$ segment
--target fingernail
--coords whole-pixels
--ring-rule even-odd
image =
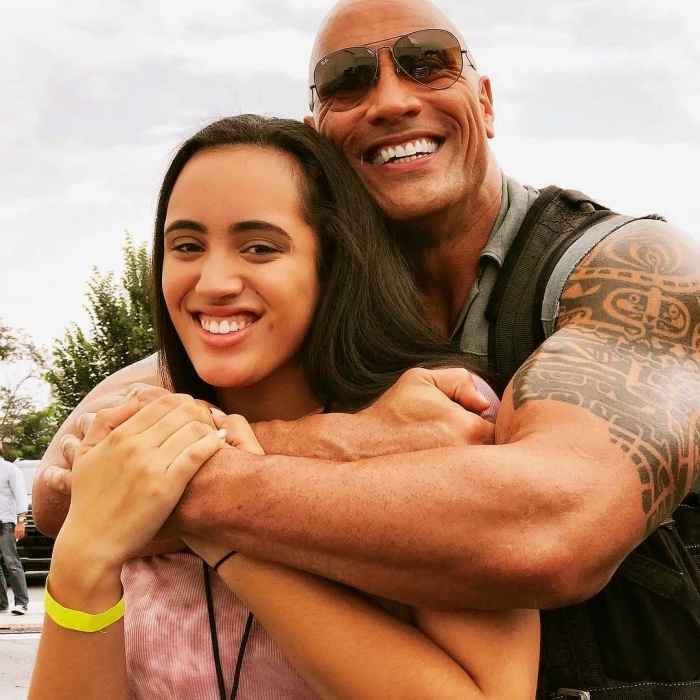
[[[137,390],[136,388],[132,388],[124,397],[121,403],[121,405],[123,405],[127,403],[137,394]]]
[[[227,429],[223,428],[220,429],[216,431],[216,436],[221,439],[225,438],[227,434]]]
[[[214,415],[222,417],[226,416],[225,412],[215,407],[210,407],[210,412]]]

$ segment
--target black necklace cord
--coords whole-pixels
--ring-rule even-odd
[[[239,650],[234,676],[234,681],[230,698],[230,700],[235,700],[238,690],[242,667],[243,659],[245,651],[254,619],[253,613],[249,612]]]
[[[226,700],[226,694],[217,633],[209,566],[203,561],[205,591],[212,644],[220,700]],[[248,615],[238,652],[230,700],[234,700],[237,696],[242,668],[243,659],[254,619],[254,615],[251,611]],[[223,559],[227,559],[236,552],[232,552]],[[224,562],[222,560],[217,563],[217,567]]]
[[[203,568],[207,608],[215,667],[216,671],[220,700],[226,700],[226,694],[218,642],[218,637],[214,610],[210,576],[208,564],[203,560]]]

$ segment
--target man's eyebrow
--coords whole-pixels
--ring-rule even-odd
[[[200,224],[195,221],[184,219],[174,221],[165,228],[164,235],[166,235],[172,231],[177,230],[189,230],[204,233],[206,232],[205,228]]]

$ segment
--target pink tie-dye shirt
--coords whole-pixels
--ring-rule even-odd
[[[126,600],[125,628],[127,667],[131,700],[218,700],[219,694],[206,600],[202,560],[190,551],[130,560],[123,568],[122,578]],[[251,629],[243,658],[237,700],[315,700],[319,698],[296,671],[256,619]],[[249,610],[213,571],[211,578],[219,651],[227,699],[231,691],[238,654]],[[492,405],[480,415],[493,423],[499,406],[498,398],[483,380],[474,376],[476,388]]]

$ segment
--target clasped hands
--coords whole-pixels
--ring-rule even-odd
[[[358,456],[372,456],[467,444],[492,444],[494,436],[493,425],[479,417],[478,413],[487,409],[489,404],[476,389],[470,374],[462,368],[431,370],[418,368],[407,371],[395,385],[369,407],[347,418],[361,431],[367,434],[367,444]],[[120,437],[120,425],[153,403],[164,421],[168,412],[187,408],[192,420],[213,434],[222,429],[226,429],[225,444],[222,440],[212,453],[228,445],[260,455],[265,454],[248,422],[241,416],[228,416],[205,402],[179,395],[148,385],[141,385],[122,405],[84,414],[79,418],[73,434],[64,435],[59,444],[66,465],[46,467],[43,477],[48,487],[70,496],[74,477],[71,470],[75,461],[115,434],[112,441]],[[183,545],[170,527],[158,534],[153,551],[145,550],[139,554],[175,551]],[[203,558],[215,557],[227,548],[217,546]],[[206,543],[190,541],[189,545],[203,548]],[[121,468],[126,470],[129,462],[127,458]],[[94,498],[99,500],[100,494],[96,491]],[[189,476],[194,476],[201,463]],[[170,510],[178,503],[175,499]]]

